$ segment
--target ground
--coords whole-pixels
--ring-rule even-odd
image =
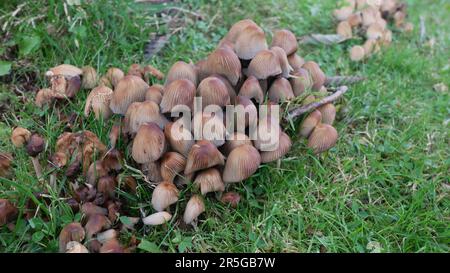
[[[416,27],[411,35],[395,33],[392,45],[363,63],[351,63],[346,55],[350,46],[362,41],[353,41],[334,46],[301,46],[299,54],[307,59],[318,62],[327,75],[360,75],[368,78],[365,82],[352,86],[341,102],[337,125],[339,140],[335,148],[319,156],[314,155],[306,149],[305,142],[290,131],[295,146],[278,168],[276,164],[264,165],[252,178],[234,187],[244,199],[236,210],[224,207],[213,198],[206,199],[207,210],[196,230],[184,230],[171,225],[155,228],[141,228],[134,233],[143,242],[137,251],[197,252],[448,252],[450,248],[449,155],[449,91],[434,90],[434,84],[450,85],[449,47],[450,41],[450,3],[445,0],[410,0],[409,5],[409,19]],[[12,178],[0,178],[0,198],[11,198],[21,209],[32,193],[41,189],[33,171],[30,159],[22,149],[15,149],[9,140],[12,126],[21,126],[40,133],[47,141],[45,156],[40,160],[44,164],[58,136],[63,132],[66,122],[60,120],[62,115],[76,114],[75,130],[87,129],[97,133],[103,142],[108,143],[108,131],[113,121],[106,124],[82,116],[86,91],[80,93],[71,102],[41,110],[33,105],[35,91],[47,85],[43,73],[56,64],[92,65],[103,74],[110,65],[126,70],[131,63],[150,63],[165,72],[177,60],[196,61],[206,56],[235,21],[245,18],[252,18],[269,34],[277,28],[288,28],[299,36],[309,33],[333,33],[335,28],[331,14],[335,4],[334,0],[314,1],[184,1],[173,5],[183,9],[184,22],[161,51],[149,59],[144,59],[144,47],[152,33],[167,34],[167,27],[160,23],[165,19],[153,15],[164,8],[163,4],[136,4],[131,1],[88,1],[80,6],[62,5],[63,1],[39,1],[3,1],[0,5],[1,40],[0,53],[0,71],[7,71],[12,63],[10,74],[0,77],[0,150],[13,153],[14,157]],[[39,203],[40,211],[32,220],[17,219],[13,233],[5,227],[0,228],[0,252],[55,252],[58,248],[58,235],[64,224],[80,219],[52,192],[51,203]],[[151,211],[150,198],[151,190],[143,181],[139,181],[138,195],[132,196],[120,192],[130,205],[132,216],[139,216],[139,206],[146,212]],[[426,40],[420,41],[419,17],[425,18]],[[60,188],[68,187],[65,178],[58,181]],[[122,235],[124,241],[131,236],[129,232]]]

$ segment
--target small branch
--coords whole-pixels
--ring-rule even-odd
[[[426,38],[426,33],[425,18],[422,16],[420,16],[420,42],[423,43],[424,43],[424,42]]]
[[[324,98],[317,102],[314,102],[304,106],[296,108],[290,111],[286,117],[284,118],[288,121],[292,120],[303,114],[311,111],[325,104],[332,102],[336,100],[349,90],[347,86],[342,86],[338,88],[336,92],[331,95]]]
[[[332,76],[326,78],[325,85],[327,87],[334,86],[338,86],[349,85],[353,84],[366,80],[366,77],[356,76]]]
[[[301,44],[312,44],[316,45],[320,44],[329,45],[338,44],[347,40],[349,39],[345,37],[338,34],[311,34],[309,35],[303,36],[298,38],[298,42]]]
[[[38,179],[41,179],[42,177],[42,168],[37,157],[31,157],[31,158],[36,175]]]

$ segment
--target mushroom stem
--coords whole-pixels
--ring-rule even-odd
[[[290,111],[286,117],[285,118],[286,122],[294,119],[303,114],[311,111],[325,104],[332,102],[336,100],[349,90],[347,86],[341,86],[332,95],[328,96],[317,102],[314,102],[301,107],[296,108]]]
[[[42,168],[37,157],[31,157],[31,161],[32,161],[35,172],[38,179],[42,178]]]

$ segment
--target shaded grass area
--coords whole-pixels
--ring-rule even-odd
[[[223,206],[212,197],[206,200],[207,210],[196,231],[185,231],[172,224],[155,228],[139,228],[134,235],[148,243],[146,251],[239,252],[368,252],[372,251],[395,252],[449,252],[449,210],[449,93],[432,90],[435,83],[450,84],[449,49],[449,18],[450,4],[446,1],[408,1],[410,18],[417,28],[411,36],[395,33],[393,46],[363,63],[351,63],[346,55],[350,45],[362,42],[357,40],[333,47],[301,47],[299,54],[309,60],[316,60],[328,75],[358,74],[369,78],[366,82],[353,86],[340,103],[339,119],[336,124],[340,137],[337,146],[323,155],[315,156],[307,151],[305,143],[292,132],[294,147],[278,168],[275,164],[264,165],[251,179],[232,187],[242,195],[243,201],[235,211]],[[48,68],[60,63],[70,63],[78,66],[92,65],[103,74],[109,66],[116,66],[124,70],[132,63],[150,63],[165,71],[177,60],[196,61],[207,55],[236,20],[250,17],[261,25],[269,36],[276,28],[289,28],[298,36],[308,33],[334,33],[334,24],[330,14],[336,1],[245,1],[189,1],[172,5],[203,14],[204,20],[187,19],[187,27],[174,36],[159,55],[144,61],[143,48],[151,33],[165,33],[167,28],[160,24],[164,19],[155,15],[164,5],[137,5],[129,1],[98,1],[80,6],[68,6],[66,14],[61,1],[36,1],[26,4],[14,19],[9,15],[19,6],[13,1],[0,4],[2,20],[0,25],[10,22],[2,34],[2,58],[13,62],[11,75],[1,77],[0,96],[1,121],[0,128],[1,150],[12,152],[14,156],[14,169],[12,179],[0,178],[0,197],[12,198],[20,208],[24,208],[26,200],[42,188],[34,176],[31,162],[23,150],[14,149],[9,140],[11,126],[22,126],[38,132],[48,141],[44,157],[40,161],[45,163],[65,125],[61,118],[76,112],[77,117],[73,131],[88,129],[97,134],[104,143],[108,143],[108,132],[113,120],[105,124],[90,117],[81,118],[87,91],[81,92],[70,102],[40,110],[33,105],[34,91],[46,85],[43,75]],[[56,252],[59,232],[64,225],[80,218],[79,214],[74,215],[55,192],[51,192],[51,202],[47,205],[36,199],[40,212],[30,220],[18,219],[13,233],[5,227],[0,229],[0,252]],[[131,216],[139,216],[139,207],[149,214],[151,190],[143,181],[139,181],[138,193],[134,197],[120,191]],[[419,40],[419,15],[425,18],[428,37],[435,39],[435,46],[422,45]],[[68,186],[68,181],[61,175],[57,183],[63,192]],[[175,211],[176,217],[182,212],[186,200],[181,199]],[[32,24],[27,21],[39,15],[45,15]],[[126,242],[132,233],[122,233],[122,240]],[[34,79],[31,84],[23,84],[27,78]],[[30,37],[39,42],[29,44]]]

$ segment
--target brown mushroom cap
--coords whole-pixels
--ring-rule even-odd
[[[298,47],[297,40],[294,34],[290,31],[286,29],[281,29],[283,30],[279,30],[275,31],[272,40],[271,48],[276,46],[282,48],[286,53],[288,55],[294,54],[297,50]]]
[[[242,30],[237,37],[234,45],[234,49],[237,55],[240,59],[247,60],[253,59],[257,53],[268,48],[266,39],[264,31],[260,27],[256,25],[251,24],[242,29]]]
[[[322,114],[319,110],[315,110],[309,114],[304,120],[301,125],[300,129],[299,134],[304,137],[307,138],[318,124],[321,123],[322,118]]]
[[[110,107],[113,112],[119,114],[125,114],[127,110],[129,105],[134,102],[141,102],[145,100],[145,94],[149,87],[147,83],[140,78],[132,75],[127,75],[119,81],[115,89],[110,103]]]
[[[91,91],[86,99],[85,107],[84,109],[84,113],[86,117],[89,115],[91,108],[94,112],[95,118],[99,120],[101,116],[105,120],[109,118],[113,114],[109,106],[113,95],[113,90],[105,86],[100,86],[95,88]]]
[[[105,76],[107,76],[104,78],[108,81],[107,82],[112,88],[116,88],[119,82],[123,79],[125,75],[123,71],[117,68],[111,67],[113,68],[109,68]]]
[[[188,202],[185,209],[183,217],[183,221],[187,224],[191,224],[195,220],[196,220],[199,215],[205,211],[205,206],[202,198],[198,195],[193,195]]]
[[[143,102],[136,102],[130,105],[125,115],[124,123],[125,125],[125,131],[133,134],[137,132],[142,124],[151,122],[156,123],[162,130],[168,121],[160,112],[160,108],[155,102],[151,101],[145,101]]]
[[[225,143],[221,148],[221,151],[222,149],[224,155],[229,155],[230,152],[237,147],[243,145],[253,145],[251,140],[250,139],[246,134],[239,132],[234,132],[229,135]]]
[[[166,181],[163,182],[157,185],[153,192],[151,201],[153,208],[157,211],[162,211],[178,201],[178,196],[179,192],[175,185],[173,183]]]
[[[360,12],[356,12],[349,16],[346,21],[349,23],[350,27],[356,27],[360,25],[361,25],[362,21],[361,13]]]
[[[173,182],[175,177],[179,174],[182,174],[185,168],[186,164],[186,158],[182,155],[176,152],[166,152],[161,159],[161,175],[164,181]]]
[[[384,28],[379,23],[375,22],[368,27],[366,31],[366,35],[367,39],[371,39],[378,40],[382,38],[384,34]]]
[[[275,53],[275,54],[278,58],[279,62],[282,72],[282,76],[288,79],[290,72],[294,69],[290,66],[285,50],[277,46],[275,46],[270,49],[270,50]]]
[[[156,84],[151,86],[150,86],[145,95],[145,101],[152,101],[156,103],[158,106],[161,102],[162,98],[163,86],[158,84]]]
[[[332,125],[335,119],[336,114],[336,110],[335,106],[331,103],[327,103],[317,108],[317,110],[321,112],[322,116],[322,123]]]
[[[292,54],[287,56],[289,64],[292,68],[295,71],[301,69],[305,62],[305,60],[296,53]]]
[[[292,143],[288,135],[282,131],[280,133],[278,147],[276,150],[270,151],[261,151],[260,155],[261,157],[261,161],[262,163],[266,163],[274,161],[279,159],[289,152],[291,148],[292,144]]]
[[[12,155],[7,153],[4,153],[0,152],[0,177],[7,177],[10,173],[11,162],[12,160]]]
[[[60,65],[59,65],[50,69],[46,72],[46,76],[62,75],[63,76],[67,78],[83,75],[83,71],[79,68],[75,66],[68,64],[62,64]]]
[[[110,228],[111,224],[110,220],[104,215],[102,214],[94,214],[89,217],[87,222],[85,226],[86,233],[86,237],[89,239],[93,237],[93,235],[94,235],[105,229],[106,229]]]
[[[205,107],[209,105],[217,105],[221,107],[230,104],[230,97],[229,92],[225,83],[220,79],[214,76],[210,76],[202,80],[199,85],[197,90],[198,95],[202,97],[202,106]]]
[[[45,146],[45,142],[43,138],[37,134],[35,133],[33,134],[32,134],[27,144],[26,149],[27,152],[29,156],[34,157],[35,157],[44,150]]]
[[[239,59],[235,52],[227,48],[222,47],[217,49],[210,54],[207,58],[206,63],[206,70],[211,74],[217,74],[222,75],[228,79],[232,85],[237,85],[238,81],[241,76],[241,64]]]
[[[356,45],[351,48],[349,53],[350,55],[350,59],[353,61],[359,61],[363,60],[365,56],[365,52],[364,47],[357,45]]]
[[[249,19],[244,19],[237,22],[232,26],[227,34],[224,39],[232,43],[234,43],[237,41],[236,40],[243,30],[244,29],[248,26],[251,25],[257,26],[255,22],[253,20]]]
[[[227,159],[223,173],[223,181],[226,183],[230,183],[239,182],[246,179],[252,175],[256,172],[261,162],[261,158],[259,153],[256,148],[250,145],[242,145],[232,150]]]
[[[142,70],[144,76],[144,80],[147,82],[150,82],[152,76],[159,80],[163,80],[165,76],[161,71],[151,65],[146,65]]]
[[[221,173],[215,168],[208,168],[210,169],[203,170],[198,173],[194,181],[194,186],[201,189],[200,190],[202,195],[205,195],[210,192],[224,191],[224,182],[223,184]]]
[[[125,251],[122,246],[116,238],[109,240],[104,244],[101,247],[99,251],[99,253],[124,253]]]
[[[261,50],[251,61],[248,68],[247,74],[249,76],[253,75],[258,79],[266,79],[272,76],[280,75],[282,72],[278,56],[272,51],[268,50]]]
[[[249,76],[244,82],[241,87],[239,91],[239,96],[241,96],[246,97],[250,99],[254,99],[258,103],[262,103],[264,100],[264,93],[261,87],[257,78],[253,76]]]
[[[156,162],[149,162],[145,164],[142,166],[142,170],[147,177],[147,179],[154,183],[159,183],[163,181],[163,179],[161,175],[161,165],[159,161],[154,161]]]
[[[5,199],[0,199],[0,227],[6,224],[15,219],[18,214],[18,210],[9,200]]]
[[[166,82],[165,84],[166,86],[171,83],[177,80],[184,79],[191,81],[194,85],[195,86],[197,86],[198,82],[198,75],[194,65],[186,63],[187,62],[181,61],[176,61],[172,66],[167,74]]]
[[[181,122],[177,122],[173,123],[168,123],[164,129],[164,133],[166,137],[169,142],[172,149],[176,151],[185,156],[187,156],[191,148],[193,144],[194,146],[195,141],[191,132],[191,131],[184,127]]]
[[[115,192],[117,184],[116,178],[113,176],[104,176],[100,178],[99,179],[97,185],[97,191],[104,194],[103,195],[107,198],[112,199],[114,199]]]
[[[235,109],[234,118],[235,118],[234,122],[237,131],[244,133],[239,127],[242,119],[243,121],[244,119],[245,127],[246,127],[250,126],[248,125],[256,124],[258,118],[258,114],[257,109],[253,102],[248,98],[243,96],[237,96],[235,102]]]
[[[85,237],[85,232],[83,228],[80,223],[74,222],[65,226],[61,231],[59,237],[59,251],[61,252],[65,252],[67,243],[71,241],[81,242]]]
[[[82,69],[82,80],[81,84],[82,88],[87,89],[92,89],[95,87],[96,87],[98,80],[97,72],[96,71],[93,67],[89,66],[84,66]]]
[[[308,147],[313,149],[314,153],[318,154],[327,150],[333,147],[337,143],[338,134],[335,128],[330,125],[326,124],[318,124],[313,131],[309,137],[308,142]]]
[[[26,144],[29,140],[31,136],[31,132],[28,130],[24,128],[20,127],[16,127],[12,132],[11,136],[11,140],[13,144],[15,147],[19,148]]]
[[[35,105],[40,108],[47,104],[51,103],[55,98],[55,94],[52,89],[44,88],[44,89],[40,89],[36,95],[35,100]]]
[[[153,123],[148,123],[140,126],[139,130],[137,132],[136,136],[133,141],[132,152],[132,156],[134,160],[138,163],[142,164],[155,161],[159,159],[162,155],[166,147],[165,137],[163,132],[157,124]]]
[[[167,113],[173,111],[179,105],[185,105],[192,109],[193,107],[193,103],[196,91],[195,85],[189,80],[185,79],[178,79],[180,80],[175,80],[171,82],[165,87],[160,105],[162,113]]]
[[[277,103],[289,101],[295,97],[293,90],[290,83],[287,79],[281,77],[279,78],[278,78],[274,81],[269,89],[268,96],[270,101]]]
[[[200,140],[195,144],[193,145],[188,155],[187,160],[185,171],[185,174],[190,174],[196,171],[212,167],[218,165],[224,165],[224,157],[218,150],[214,144],[209,141],[205,140]]]
[[[307,70],[309,73],[312,80],[313,84],[312,86],[313,90],[319,91],[324,84],[326,79],[326,77],[324,73],[321,69],[318,64],[312,61],[307,61],[303,66],[303,68]]]
[[[352,29],[350,23],[347,21],[343,21],[339,23],[336,29],[336,33],[340,35],[345,38],[349,39],[352,38]]]

